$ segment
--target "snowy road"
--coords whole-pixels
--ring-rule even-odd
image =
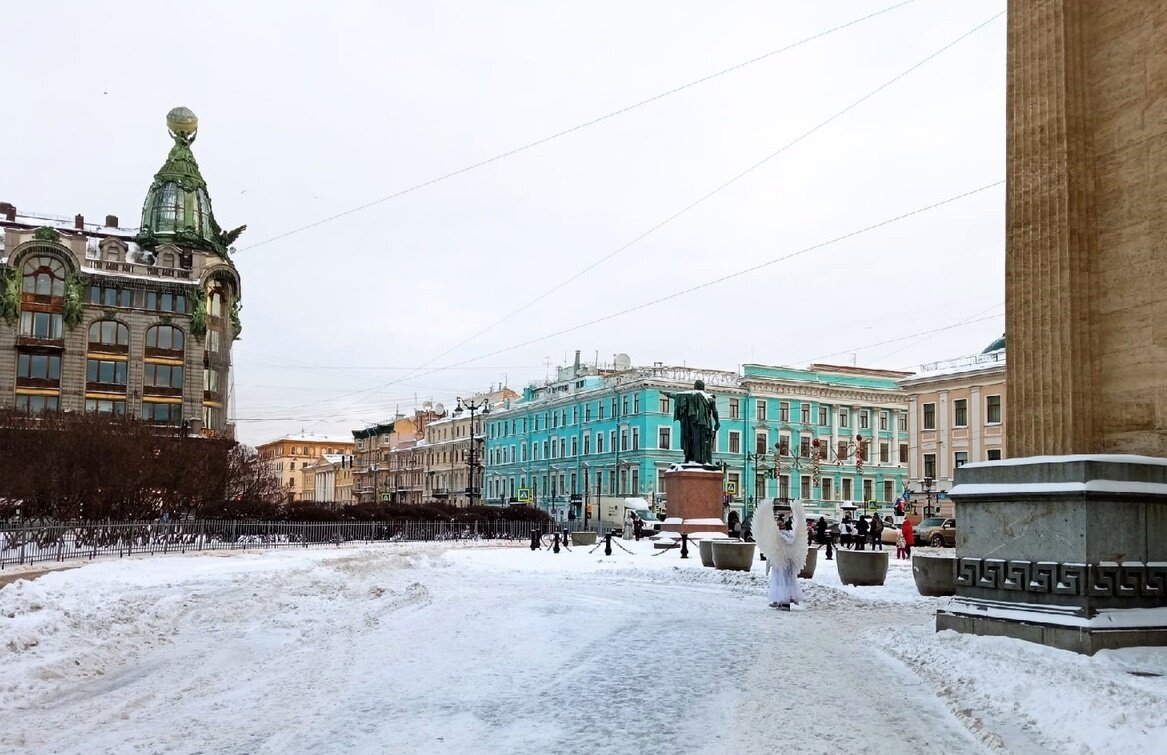
[[[760,565],[750,574],[717,572],[637,544],[608,558],[579,549],[557,555],[520,549],[412,544],[372,548],[199,555],[97,563],[0,590],[0,698],[0,750],[22,752],[234,753],[449,752],[559,753],[978,752],[1121,751],[1167,741],[1167,686],[1162,678],[1125,675],[1130,664],[1167,673],[1167,651],[1127,651],[1091,659],[1020,643],[931,632],[936,601],[915,596],[906,567],[896,563],[885,588],[843,588],[830,562],[821,563],[804,610],[785,613],[766,608]],[[1009,683],[1015,697],[1063,685],[1080,704],[1095,684],[1113,706],[1094,712],[1111,736],[1068,735],[1063,723],[1017,712],[992,686],[1026,655],[1030,669]],[[1114,719],[1130,699],[1153,706],[1132,729]],[[794,735],[798,745],[779,746],[775,737]]]

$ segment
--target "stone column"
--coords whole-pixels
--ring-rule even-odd
[[[1006,310],[1008,349],[1007,441],[1011,456],[1104,452],[1167,455],[1167,433],[1162,432],[1167,403],[1163,366],[1167,360],[1167,270],[1161,243],[1167,236],[1167,213],[1162,212],[1167,176],[1167,16],[1163,2],[1096,3],[1077,0],[1011,1],[1008,12]]]

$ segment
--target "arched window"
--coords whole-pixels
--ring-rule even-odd
[[[99,320],[92,323],[89,329],[89,339],[90,348],[101,346],[108,347],[128,347],[129,333],[127,326],[119,322],[111,320]]]
[[[52,257],[43,256],[29,258],[25,263],[23,269],[23,293],[41,297],[63,297],[65,286],[65,267],[62,262]]]
[[[146,348],[164,351],[181,352],[184,348],[185,338],[184,333],[176,327],[167,325],[160,325],[149,328],[146,332]]]
[[[165,251],[159,255],[157,266],[164,268],[173,268],[175,265],[175,256],[173,252]]]

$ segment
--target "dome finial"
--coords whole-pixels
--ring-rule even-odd
[[[195,139],[198,128],[198,117],[188,108],[180,106],[172,109],[168,112],[166,119],[168,131],[175,140],[180,140],[189,145]]]

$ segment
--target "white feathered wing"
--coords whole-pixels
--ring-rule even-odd
[[[792,564],[796,570],[801,570],[807,558],[808,542],[808,533],[803,505],[799,499],[794,499],[792,503],[793,531],[779,531],[770,504],[764,503],[754,513],[751,531],[759,550],[774,564],[785,562]]]

